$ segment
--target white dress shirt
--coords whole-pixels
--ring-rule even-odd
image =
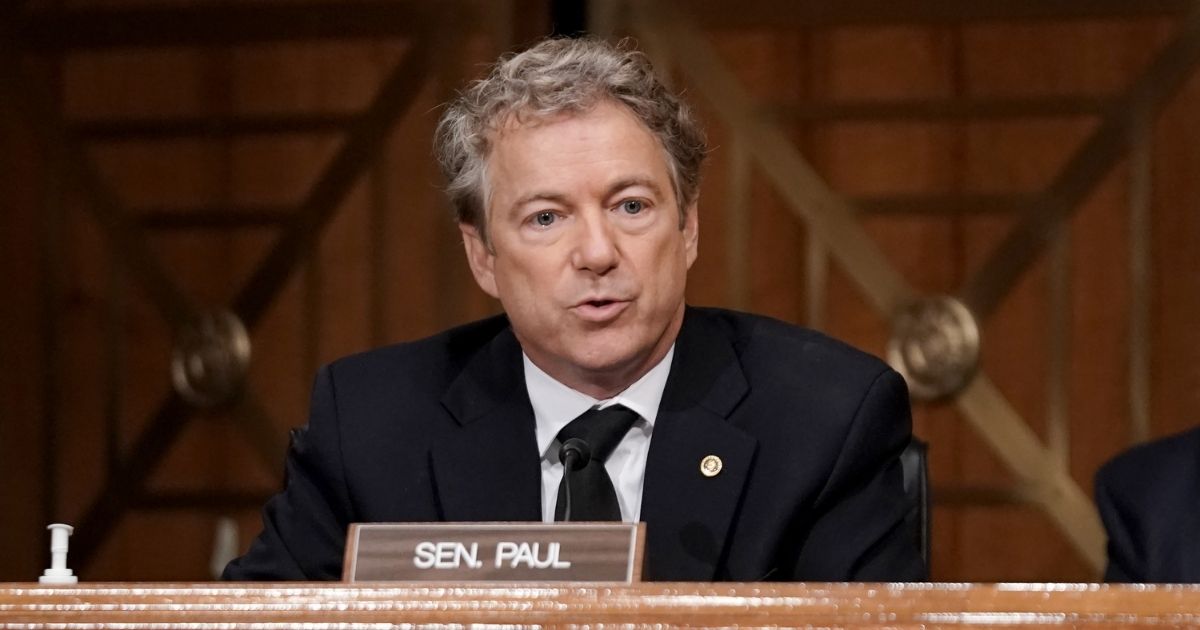
[[[535,418],[537,446],[541,455],[542,490],[542,514],[544,522],[553,522],[559,486],[563,475],[563,467],[559,459],[560,444],[556,438],[558,432],[571,421],[589,409],[595,407],[603,408],[619,404],[637,412],[639,418],[606,461],[605,468],[615,488],[623,521],[635,522],[639,521],[646,463],[653,427],[672,362],[674,350],[673,344],[662,360],[641,378],[616,396],[605,400],[598,400],[570,388],[554,379],[539,368],[523,353],[525,379]]]

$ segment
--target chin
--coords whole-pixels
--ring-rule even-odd
[[[642,349],[628,348],[620,349],[614,348],[610,343],[597,348],[595,352],[587,352],[576,357],[574,361],[576,365],[584,370],[598,374],[613,373],[618,373],[632,367],[646,356],[646,351]]]

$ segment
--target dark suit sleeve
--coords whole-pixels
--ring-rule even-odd
[[[921,581],[927,579],[927,572],[916,545],[914,534],[904,520],[909,506],[903,488],[903,477],[899,456],[911,438],[911,417],[906,384],[896,372],[887,369],[872,384],[859,405],[848,434],[829,480],[816,503],[815,523],[799,555],[792,579],[804,580],[891,581]]]
[[[1119,488],[1120,476],[1111,465],[1103,468],[1097,473],[1095,481],[1095,497],[1100,516],[1108,536],[1107,548],[1108,562],[1104,577],[1105,582],[1131,583],[1144,581],[1146,573],[1144,555],[1138,543],[1136,510],[1129,505],[1127,497],[1122,497]]]
[[[347,524],[351,521],[351,510],[344,476],[337,420],[336,395],[331,367],[327,366],[319,372],[314,385],[308,425],[293,432],[286,463],[284,489],[267,503],[263,512],[263,529],[246,554],[230,563],[221,577],[227,580],[332,580],[340,578]]]

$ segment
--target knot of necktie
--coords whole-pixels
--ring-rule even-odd
[[[601,409],[590,409],[573,420],[556,435],[561,444],[570,439],[582,439],[590,449],[592,459],[597,459],[602,462],[608,458],[638,418],[638,414],[630,409],[619,404]]]

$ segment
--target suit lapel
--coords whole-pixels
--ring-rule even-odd
[[[507,327],[469,360],[468,364],[447,390],[442,403],[459,425],[436,442],[431,449],[431,465],[442,518],[447,521],[541,521],[541,489],[540,456],[536,448],[534,419],[525,384],[519,344]]]
[[[714,580],[725,550],[728,529],[735,514],[757,445],[756,440],[728,423],[727,418],[749,390],[727,332],[701,314],[689,309],[679,336],[670,375],[655,425],[648,458],[641,515],[647,525],[646,578],[660,580]],[[720,472],[710,477],[701,472],[701,462],[708,456],[717,456],[722,464]]]

